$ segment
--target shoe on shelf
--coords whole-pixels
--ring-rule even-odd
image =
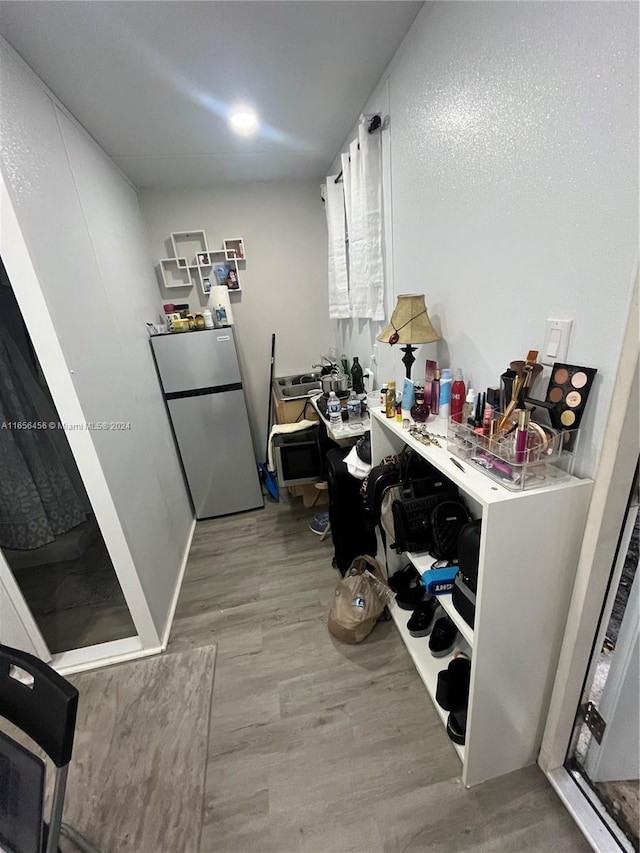
[[[330,522],[329,512],[320,512],[316,514],[309,525],[310,530],[317,535],[322,535],[326,530]]]
[[[454,650],[458,637],[458,631],[452,620],[446,614],[435,621],[429,642],[429,648],[433,657],[439,658],[447,656]]]
[[[419,603],[407,623],[407,629],[412,637],[420,638],[428,636],[431,632],[433,626],[435,613],[439,605],[437,598],[430,595],[427,599]]]
[[[421,582],[420,575],[416,572],[416,577],[411,579],[408,584],[402,586],[395,596],[396,603],[400,609],[414,611],[421,602],[429,597],[427,591]]]
[[[394,593],[399,593],[420,577],[419,573],[411,563],[408,563],[405,567],[395,572],[388,580],[388,584]]]
[[[464,707],[463,709],[451,712],[448,717],[446,729],[448,735],[453,742],[459,745],[465,745],[467,718],[467,707]]]
[[[471,662],[469,658],[461,655],[454,658],[449,664],[448,668],[439,672],[437,677],[436,700],[443,709],[449,711],[458,711],[466,707],[468,703],[471,667]]]

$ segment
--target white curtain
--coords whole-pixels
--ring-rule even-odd
[[[382,195],[381,136],[380,132],[368,133],[368,120],[362,119],[359,126],[357,139],[350,144],[349,154],[343,154],[341,159],[343,175],[342,181],[336,185],[332,176],[328,177],[326,201],[327,219],[338,229],[338,213],[330,211],[329,184],[334,187],[332,208],[340,208],[340,216],[346,216],[346,233],[340,241],[329,225],[329,297],[331,317],[350,317],[381,321],[385,320],[384,297],[384,276],[382,230]],[[342,266],[336,270],[336,258],[339,252],[341,265],[344,256],[344,271],[348,273],[348,287],[345,300],[343,289]],[[334,188],[338,188],[343,201],[339,201]],[[349,314],[342,313],[347,303],[349,308]]]
[[[351,311],[349,297],[346,247],[345,236],[345,201],[342,182],[336,183],[336,175],[329,175],[322,189],[324,198],[328,232],[328,279],[329,315],[331,319],[342,319],[351,317]]]

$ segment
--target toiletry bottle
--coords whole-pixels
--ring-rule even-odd
[[[395,416],[396,402],[396,385],[395,381],[389,381],[387,384],[387,391],[385,407],[385,413],[387,418],[392,418]]]
[[[342,422],[342,418],[341,413],[342,409],[340,401],[337,397],[335,392],[331,390],[327,404],[327,412],[329,415],[330,424],[333,426],[339,426]]]
[[[361,400],[358,398],[354,389],[352,389],[346,405],[348,416],[350,422],[359,420],[361,415]]]
[[[440,388],[440,408],[439,415],[442,420],[447,421],[449,420],[451,399],[452,375],[451,370],[447,368],[443,368],[441,371]]]
[[[354,356],[353,360],[353,364],[351,369],[352,387],[356,394],[360,394],[364,393],[363,371],[358,358]]]
[[[523,464],[526,460],[527,443],[528,437],[528,429],[530,414],[528,410],[520,410],[518,420],[518,427],[515,436],[515,460],[516,464]]]
[[[431,413],[435,415],[439,414],[440,408],[440,370],[436,368],[434,372],[434,377],[431,384],[431,400],[430,409]],[[424,402],[427,403],[425,395]]]
[[[459,367],[456,372],[456,377],[451,388],[451,397],[450,412],[451,420],[457,423],[462,422],[462,412],[465,401],[465,385],[462,371]]]
[[[209,308],[205,308],[202,313],[204,320],[205,324],[205,328],[210,328],[208,329],[214,328],[214,322],[212,313]]]
[[[470,418],[472,418],[475,406],[475,394],[474,389],[470,388],[467,393],[466,401],[463,407],[462,418],[462,423],[467,424]]]
[[[381,408],[386,409],[386,399],[388,388],[387,384],[385,382],[380,389],[380,404]]]
[[[402,407],[401,400],[396,402],[396,421],[400,423],[402,422]]]

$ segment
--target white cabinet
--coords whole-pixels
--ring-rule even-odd
[[[461,471],[452,461],[444,440],[441,447],[427,446],[408,434],[395,419],[389,421],[380,410],[371,410],[371,440],[373,464],[409,445],[455,483],[472,516],[482,521],[475,628],[469,628],[452,606],[450,595],[440,596],[440,602],[464,636],[460,648],[470,651],[472,662],[469,706],[465,747],[454,745],[463,762],[462,779],[467,787],[536,762],[538,755],[583,534],[592,481],[573,477],[560,484],[512,493],[463,461]],[[421,677],[444,722],[449,715],[434,702],[438,671],[446,668],[450,658],[433,659],[428,648],[428,639],[411,638],[405,626],[411,614],[393,604],[390,611]],[[389,555],[389,571],[406,563],[406,556]],[[412,556],[420,571],[429,568],[433,558]]]

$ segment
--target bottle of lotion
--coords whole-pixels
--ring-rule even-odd
[[[451,370],[447,368],[443,368],[441,371],[440,386],[440,400],[439,415],[441,419],[448,422],[450,414],[452,379],[452,374]]]

